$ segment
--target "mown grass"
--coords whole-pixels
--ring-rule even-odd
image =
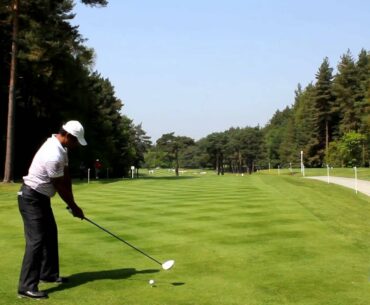
[[[281,170],[276,169],[264,170],[260,171],[261,174],[278,175],[295,175],[302,176],[301,169],[299,168],[291,168],[293,169],[285,168],[279,169]],[[344,177],[355,178],[355,172],[354,168],[341,168],[329,167],[329,175],[332,176]],[[305,176],[327,176],[328,172],[327,168],[305,168],[304,172]],[[370,181],[370,168],[357,168],[357,178],[360,179]]]
[[[104,304],[108,305],[129,304],[198,304],[210,305],[221,304],[321,305],[370,304],[370,235],[369,231],[370,201],[368,197],[334,185],[303,179],[298,175],[233,175],[217,176],[211,173],[203,174],[188,172],[177,178],[168,173],[141,179],[74,184],[75,196],[88,217],[160,260],[176,259],[174,270],[162,271],[158,265],[86,222],[72,218],[64,209],[64,205],[58,197],[52,201],[59,228],[61,272],[72,280],[63,286],[41,284],[39,288],[48,290],[51,299],[39,302],[43,304]],[[32,301],[16,299],[16,288],[24,245],[22,226],[16,203],[16,192],[19,185],[0,185],[0,207],[2,220],[0,224],[1,269],[0,288],[0,304],[27,304]],[[154,288],[148,284],[149,278],[157,281]]]

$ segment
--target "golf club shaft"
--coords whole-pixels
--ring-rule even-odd
[[[119,240],[129,246],[135,250],[139,252],[148,258],[160,265],[162,265],[162,263],[157,260],[144,252],[138,248],[134,246],[128,242],[104,228],[93,221],[86,217],[84,217],[84,219],[97,227],[102,230]]]

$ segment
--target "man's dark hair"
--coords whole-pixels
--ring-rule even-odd
[[[62,127],[61,127],[59,131],[59,134],[63,135],[61,136],[66,136],[68,132]]]
[[[61,127],[59,131],[59,133],[60,135],[70,137],[77,141],[77,137],[76,137],[73,135],[69,133],[62,127]]]

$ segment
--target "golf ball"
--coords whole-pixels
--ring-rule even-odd
[[[149,279],[149,284],[152,285],[156,282],[152,279],[150,281]]]

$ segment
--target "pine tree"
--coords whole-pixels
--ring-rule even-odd
[[[314,110],[315,128],[317,140],[317,144],[314,148],[316,151],[314,157],[317,161],[317,165],[322,165],[324,161],[325,156],[328,156],[329,148],[329,144],[336,129],[337,122],[336,117],[337,109],[334,104],[335,100],[332,89],[332,85],[333,77],[332,73],[333,69],[330,67],[328,58],[326,57],[320,67],[316,75],[315,91],[314,96]]]
[[[66,118],[83,119],[88,106],[85,101],[91,64],[93,59],[93,51],[83,46],[83,39],[78,32],[78,28],[70,24],[70,20],[75,16],[72,12],[74,1],[70,0],[51,1],[47,0],[35,0],[19,1],[19,14],[13,14],[11,9],[18,0],[7,1],[3,0],[0,9],[0,29],[2,48],[0,52],[2,65],[6,70],[1,72],[0,83],[0,97],[4,99],[4,92],[10,88],[9,95],[9,100],[15,100],[13,113],[11,104],[9,108],[8,132],[12,131],[12,135],[8,135],[8,143],[12,142],[15,137],[25,133],[24,128],[32,128],[33,137],[25,137],[20,141],[15,141],[14,152],[6,152],[7,160],[4,167],[4,181],[10,181],[13,174],[9,174],[14,162],[9,161],[9,156],[14,155],[14,159],[21,160],[14,165],[14,171],[17,176],[24,174],[31,157],[24,153],[25,147],[31,156],[47,135],[55,131]],[[17,34],[17,39],[11,38],[12,29],[10,25],[12,15],[19,16],[19,30]],[[10,49],[12,42],[17,48],[17,55],[10,65]],[[98,0],[84,1],[89,5],[105,5],[108,1]],[[13,63],[17,63],[17,74],[12,67],[13,77],[11,87],[9,83],[10,66],[14,67]],[[14,113],[17,113],[17,121],[23,124],[14,124]],[[1,115],[2,123],[6,121],[3,111]],[[1,140],[4,136],[3,128],[1,129]],[[1,110],[6,110],[2,103]],[[4,147],[3,140],[0,147]],[[6,79],[1,77],[7,75]]]
[[[363,49],[362,49],[358,57],[356,64],[356,68],[358,72],[358,76],[360,88],[359,89],[359,93],[356,97],[356,113],[357,117],[361,118],[361,121],[359,131],[364,134],[368,134],[370,131],[370,124],[369,126],[370,120],[370,94],[369,96],[370,90],[370,54]]]
[[[264,135],[265,143],[266,155],[269,163],[274,167],[278,166],[281,162],[281,155],[280,157],[281,150],[281,146],[284,139],[284,135],[290,120],[291,116],[292,109],[290,107],[286,107],[283,111],[277,110],[266,126],[262,130]]]
[[[362,167],[370,163],[367,161],[369,157],[370,138],[369,133],[370,135],[370,53],[362,49],[358,57],[357,61],[356,66],[358,73],[358,77],[360,84],[359,93],[356,99],[356,111],[357,117],[361,119],[359,131],[365,137],[365,141],[362,142]]]
[[[333,89],[340,112],[340,124],[339,128],[340,132],[340,136],[350,131],[358,132],[361,125],[361,120],[358,111],[356,111],[356,103],[359,97],[359,93],[361,89],[360,81],[354,60],[349,50],[342,56],[338,66],[338,72],[333,82]]]
[[[296,93],[294,108],[293,109],[294,113],[295,135],[295,141],[297,149],[296,155],[303,150],[305,156],[308,149],[307,147],[312,140],[315,136],[315,120],[313,116],[315,103],[315,88],[311,82],[303,91],[297,90]]]

